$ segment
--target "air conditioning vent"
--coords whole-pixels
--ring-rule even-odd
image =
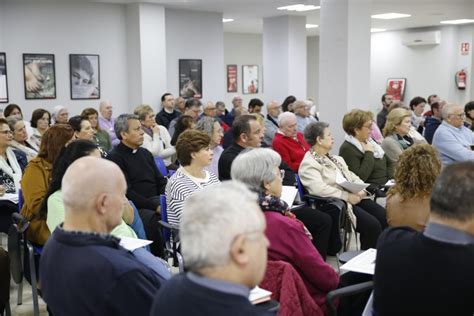
[[[433,45],[439,45],[441,41],[441,31],[428,31],[426,32],[419,32],[405,33],[402,37],[402,44],[406,46],[410,46]]]

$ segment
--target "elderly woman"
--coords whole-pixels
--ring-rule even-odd
[[[30,122],[33,132],[30,138],[31,143],[38,148],[40,147],[41,141],[43,135],[49,127],[51,122],[51,115],[47,110],[43,109],[37,109],[32,113],[32,117]]]
[[[172,169],[176,169],[172,161],[176,152],[175,147],[171,145],[171,137],[168,131],[164,126],[160,125],[155,122],[155,115],[153,109],[148,105],[140,105],[134,109],[134,113],[139,118],[142,128],[145,132],[142,146],[151,152],[154,157],[159,157],[163,159],[167,167],[172,167]]]
[[[348,203],[348,210],[351,220],[356,231],[360,233],[361,249],[375,248],[378,237],[383,229],[387,226],[385,209],[368,198],[366,191],[350,192],[343,188],[340,184],[345,181],[360,184],[364,183],[356,174],[350,171],[343,158],[339,156],[334,156],[329,153],[333,147],[334,142],[328,124],[323,122],[316,122],[307,126],[304,133],[306,141],[311,145],[311,150],[306,153],[299,169],[299,175],[303,186],[307,189],[310,194],[325,197],[329,197],[341,199]]]
[[[314,118],[314,117],[310,115],[310,110],[311,106],[308,105],[305,101],[301,100],[298,100],[293,103],[293,111],[296,116],[297,120],[297,131],[303,133],[305,127],[311,123],[318,121]]]
[[[56,124],[48,129],[43,136],[42,142],[38,156],[29,162],[25,170],[21,183],[24,199],[24,203],[20,213],[31,222],[27,231],[27,238],[34,243],[42,246],[51,235],[46,223],[46,218],[41,218],[38,216],[40,206],[45,195],[50,182],[52,166],[54,163],[63,147],[74,139],[74,131],[70,125],[66,124]]]
[[[195,192],[205,187],[219,183],[218,177],[205,169],[212,163],[213,152],[210,146],[211,142],[211,138],[206,133],[195,130],[187,130],[181,134],[176,145],[177,157],[181,165],[169,180],[166,187],[166,193],[168,209],[168,219],[171,224],[178,225],[181,219],[184,201]]]
[[[380,186],[385,184],[388,180],[393,178],[393,164],[386,156],[381,146],[370,137],[371,131],[373,124],[373,116],[372,112],[355,109],[350,112],[345,114],[343,120],[343,128],[346,133],[344,142],[339,149],[339,155],[343,157],[350,171],[356,174],[359,178],[365,182]]]
[[[211,164],[207,169],[218,177],[218,162],[223,150],[222,146],[220,145],[223,135],[223,130],[220,124],[218,119],[213,117],[202,117],[196,125],[196,129],[208,134],[211,140],[210,146],[213,151],[213,156]]]
[[[412,125],[411,122],[411,112],[403,108],[396,108],[388,113],[386,124],[383,130],[384,136],[385,137],[381,145],[389,160],[396,163],[402,152],[414,144],[413,138],[409,136],[410,129]]]
[[[386,204],[387,212],[387,219],[389,226],[408,226],[418,231],[423,231],[429,218],[430,210],[430,196],[435,181],[441,170],[441,163],[438,157],[438,153],[431,145],[425,144],[416,144],[402,153],[397,164],[395,179],[396,184],[389,190]]]
[[[68,123],[69,113],[67,108],[61,105],[58,105],[53,108],[52,117],[53,124],[64,124]]]
[[[8,104],[10,105],[6,106],[3,113],[5,118],[12,116],[22,120],[24,119],[22,111],[19,105],[15,104]],[[33,135],[33,130],[31,127],[30,122],[23,120],[28,135]]]
[[[10,128],[13,134],[13,139],[10,145],[17,150],[23,152],[26,156],[28,161],[30,161],[37,156],[38,152],[38,148],[37,148],[29,141],[29,137],[23,120],[15,116],[9,116],[7,119]]]
[[[112,143],[108,132],[100,128],[98,120],[98,111],[93,108],[87,108],[82,111],[81,116],[89,121],[93,130],[95,134],[96,141],[100,148],[107,152],[112,149]]]

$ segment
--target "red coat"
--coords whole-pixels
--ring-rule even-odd
[[[295,172],[297,172],[306,152],[310,150],[310,145],[306,143],[306,142],[302,133],[298,132],[296,140],[292,138],[288,137],[284,135],[279,132],[277,132],[272,142],[272,146],[275,151],[279,153],[283,161]]]

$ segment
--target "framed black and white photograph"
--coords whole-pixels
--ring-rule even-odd
[[[100,99],[100,68],[99,55],[74,54],[70,54],[70,76],[71,98],[73,100],[96,99]]]
[[[189,98],[202,98],[202,60],[192,59],[179,59],[179,86],[180,96],[186,99]]]
[[[56,97],[55,61],[53,54],[23,54],[24,79],[25,97],[27,99],[55,99]]]
[[[243,65],[242,68],[242,78],[243,86],[242,88],[243,94],[255,94],[259,93],[259,78],[258,65]]]
[[[4,53],[0,53],[0,103],[7,103],[9,102],[8,93],[7,72],[6,59],[6,54]]]

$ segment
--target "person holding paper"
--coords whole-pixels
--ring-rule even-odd
[[[360,233],[361,249],[375,248],[378,236],[387,227],[386,212],[383,207],[371,200],[366,198],[367,194],[364,188],[368,186],[357,175],[350,171],[347,165],[342,157],[331,155],[330,152],[333,147],[334,142],[328,124],[324,122],[316,122],[309,125],[305,128],[304,135],[307,143],[311,146],[311,150],[306,153],[300,166],[299,175],[303,186],[308,190],[309,194],[325,197],[331,197],[341,199],[347,202],[349,215],[356,231]]]

